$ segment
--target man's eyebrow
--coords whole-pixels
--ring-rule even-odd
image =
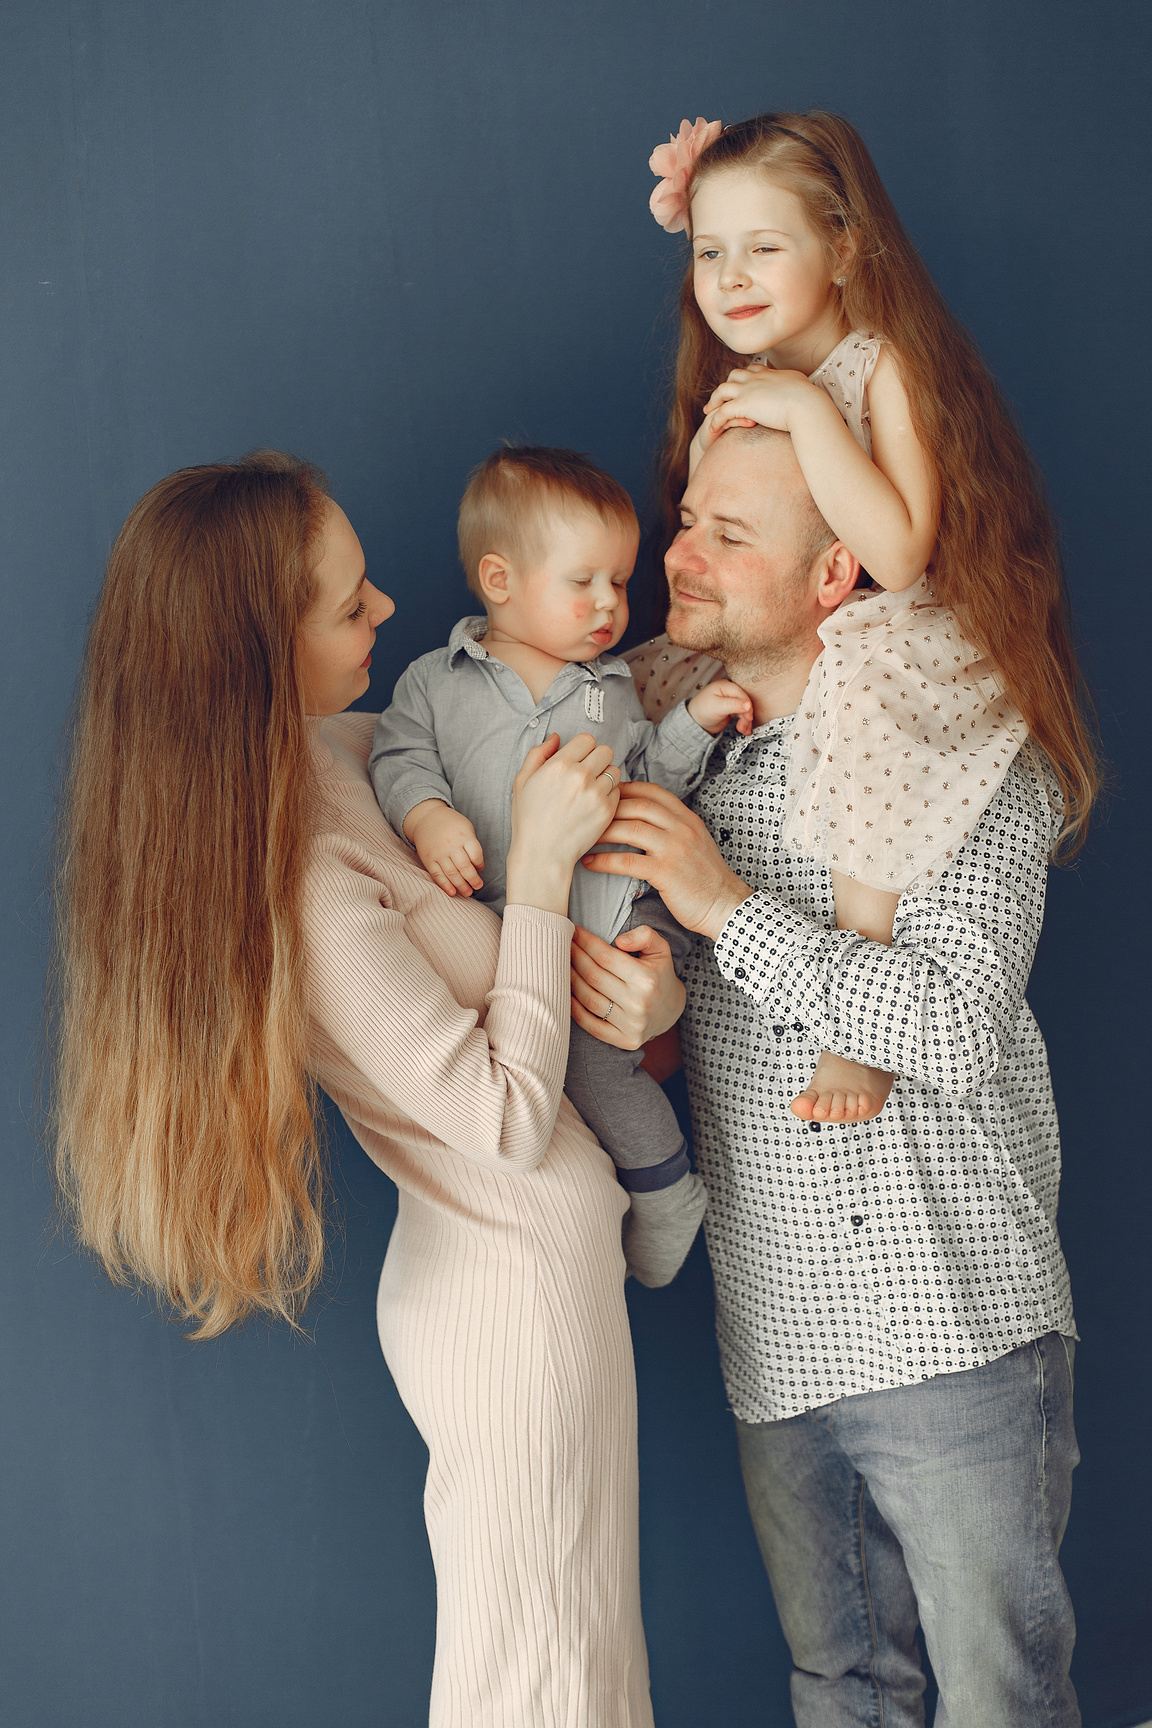
[[[758,536],[758,531],[755,527],[741,519],[717,513],[713,513],[714,520],[738,527],[750,535]]]

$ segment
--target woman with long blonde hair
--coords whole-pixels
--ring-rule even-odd
[[[761,425],[789,433],[809,490],[827,526],[826,544],[840,541],[884,592],[856,597],[821,629],[826,646],[796,713],[785,841],[829,866],[839,926],[888,944],[900,894],[926,892],[972,832],[1022,745],[1030,739],[1052,767],[1064,809],[1058,856],[1071,856],[1082,840],[1099,779],[1093,732],[1072,641],[1054,526],[1024,440],[972,341],[952,316],[911,243],[856,128],[835,114],[765,113],[727,127],[699,118],[653,152],[653,214],[668,232],[686,231],[691,248],[680,298],[680,340],[662,467],[667,540],[680,528],[680,500],[694,459],[729,426]],[[791,1108],[806,1120],[865,1121],[882,1109],[895,1077],[827,1053]]]
[[[625,1197],[609,1160],[562,1096],[569,1018],[571,870],[616,810],[618,774],[590,736],[536,747],[517,778],[504,924],[476,900],[448,900],[382,818],[366,771],[374,717],[341,712],[365,692],[375,631],[394,606],[368,579],[359,540],[311,467],[266,451],[239,462],[183,470],[156,485],[133,510],[115,544],[87,647],[61,830],[54,1111],[59,1185],[77,1235],[115,1278],[150,1288],[205,1339],[258,1312],[297,1324],[323,1268],[325,1170],[316,1119],[316,1087],[330,1094],[369,1155],[398,1183],[401,1203],[379,1288],[378,1321],[385,1358],[431,1453],[425,1506],[439,1590],[432,1724],[604,1722],[651,1728],[638,1584],[634,1383],[619,1234]],[[674,1021],[684,998],[666,955],[639,959],[598,945],[616,1036],[638,1042]]]

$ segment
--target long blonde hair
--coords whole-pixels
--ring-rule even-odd
[[[845,275],[841,308],[848,327],[880,336],[891,345],[907,394],[917,434],[937,473],[941,502],[940,528],[930,570],[936,596],[956,613],[964,635],[988,657],[1057,775],[1066,808],[1059,853],[1069,857],[1082,841],[1100,776],[1091,710],[1073,647],[1056,535],[1036,468],[1000,392],[970,339],[948,309],[903,227],[858,131],[838,115],[815,112],[764,114],[728,128],[698,157],[690,191],[710,173],[733,167],[760,168],[798,197],[836,275]],[[744,357],[735,354],[713,334],[696,302],[691,258],[680,294],[680,338],[672,405],[661,460],[665,531],[669,541],[679,526],[679,505],[687,479],[688,451],[709,394]]]
[[[150,1287],[208,1338],[257,1310],[295,1322],[322,1272],[324,1167],[306,1061],[307,1022],[300,893],[313,790],[296,642],[312,593],[311,565],[326,494],[321,474],[278,452],[259,452],[238,462],[185,469],[158,483],[133,509],[115,543],[87,643],[59,829],[52,1116],[59,1188],[68,1219],[114,1280]]]

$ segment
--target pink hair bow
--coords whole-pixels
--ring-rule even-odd
[[[657,147],[650,156],[649,165],[653,173],[662,177],[650,197],[650,208],[654,217],[668,234],[688,230],[688,185],[696,159],[723,131],[722,123],[698,117],[694,125],[687,119],[682,120],[678,134],[671,135],[669,143]]]

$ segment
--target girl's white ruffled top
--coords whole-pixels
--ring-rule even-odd
[[[1021,714],[999,693],[993,670],[960,632],[953,612],[935,603],[927,575],[900,593],[864,591],[839,607],[818,630],[826,649],[816,662],[795,717],[788,786],[789,811],[783,833],[785,843],[868,885],[898,893],[924,891],[948,864],[989,804],[1027,733]],[[829,393],[860,446],[871,456],[867,390],[881,341],[853,331],[810,377]]]

